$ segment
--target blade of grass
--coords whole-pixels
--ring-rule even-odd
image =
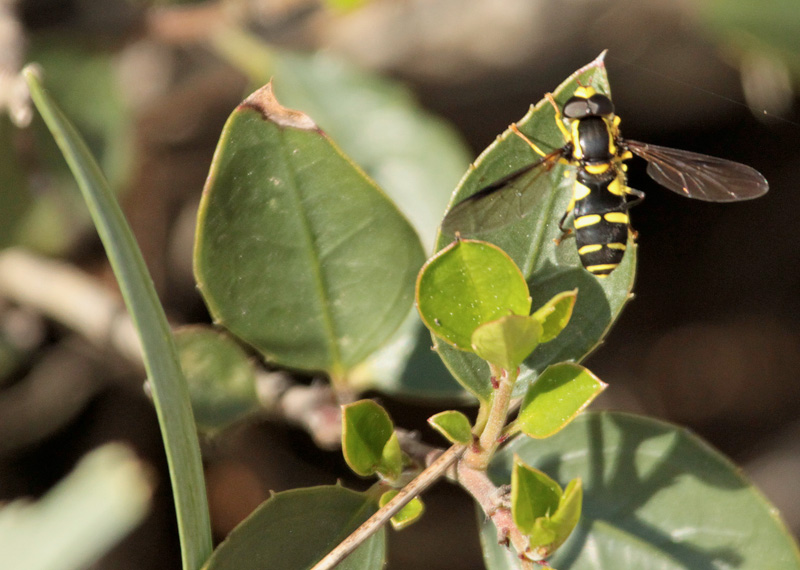
[[[176,509],[184,570],[198,570],[209,556],[212,549],[209,514],[198,439],[186,381],[183,375],[170,329],[138,246],[119,206],[110,190],[103,174],[82,139],[44,89],[36,67],[28,66],[22,71],[28,83],[33,101],[54,137],[77,181],[104,246],[141,341],[144,361],[152,391],[168,462]]]

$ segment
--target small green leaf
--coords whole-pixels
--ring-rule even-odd
[[[528,315],[530,311],[530,300],[527,285],[519,269],[502,250],[492,244],[471,240],[456,240],[429,260],[419,273],[416,290],[417,305],[424,323],[436,335],[461,350],[470,350],[472,333],[481,324],[509,314]]]
[[[512,516],[515,524],[523,534],[531,535],[536,529],[536,524],[538,519],[552,515],[558,508],[562,494],[562,490],[558,483],[542,472],[526,465],[519,458],[515,456],[511,480],[511,494]]]
[[[424,512],[424,504],[419,497],[415,497],[396,514],[390,520],[394,529],[398,531],[414,523],[421,517]],[[397,495],[399,491],[395,490],[388,490],[379,498],[379,505],[382,509],[389,501]]]
[[[537,380],[529,387],[522,404],[516,423],[520,430],[531,437],[539,439],[548,437],[562,429],[590,404],[592,400],[604,390],[607,385],[601,381],[585,367],[574,363],[560,363],[547,368]]]
[[[375,474],[384,459],[384,449],[394,433],[394,426],[387,412],[378,404],[371,400],[361,400],[356,402],[342,406],[342,446],[344,458],[352,470],[357,474],[365,477]],[[391,451],[386,452],[391,455]]]
[[[195,246],[195,275],[201,292],[215,321],[260,351],[270,361],[292,368],[327,371],[335,380],[346,380],[346,374],[386,342],[407,316],[412,307],[414,279],[425,258],[422,246],[412,227],[376,185],[338,149],[307,115],[280,106],[268,85],[253,93],[232,113],[221,135],[200,205]]]
[[[517,315],[507,315],[497,319],[483,324],[476,328],[471,337],[473,352],[485,360],[508,371],[515,370],[538,345],[542,332],[542,326],[539,321],[531,316]]]
[[[540,552],[543,558],[549,556],[567,540],[579,522],[582,510],[583,492],[582,482],[580,478],[575,478],[567,486],[560,500],[558,508],[554,514],[550,516],[551,527],[555,535],[554,539],[549,545],[545,544],[538,545],[545,548],[547,552]]]
[[[216,549],[202,570],[297,570],[310,568],[375,512],[375,500],[367,495],[336,486],[321,486],[291,490],[275,494],[238,525]],[[361,570],[382,567],[385,561],[385,529],[380,529],[337,566],[337,570]]]
[[[256,376],[253,362],[236,341],[221,331],[199,325],[183,327],[174,331],[181,364],[189,386],[194,414],[199,428],[209,431],[220,430],[246,417],[259,409],[259,403],[256,391]]]
[[[559,506],[555,513],[536,520],[533,531],[528,534],[529,544],[529,550],[526,554],[528,558],[537,561],[542,560],[550,556],[567,540],[577,524],[580,518],[582,495],[582,489],[579,478],[570,482],[567,491],[561,496]]]
[[[397,433],[394,431],[382,450],[381,459],[377,467],[377,471],[385,478],[391,481],[397,480],[401,476],[404,460],[404,455],[401,449]]]
[[[543,332],[539,342],[544,343],[553,340],[567,325],[572,315],[573,309],[576,301],[578,289],[557,294],[531,315],[542,324]]]
[[[428,423],[452,443],[470,444],[473,439],[472,428],[468,418],[461,412],[454,410],[448,410],[436,414],[427,419]]]

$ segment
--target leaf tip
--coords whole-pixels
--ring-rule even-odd
[[[38,82],[41,82],[43,75],[43,70],[41,66],[37,63],[30,63],[23,68],[21,72],[24,77],[29,81],[32,79]]]
[[[240,106],[251,108],[261,113],[264,118],[282,127],[287,127],[305,130],[319,130],[317,125],[309,116],[304,113],[284,107],[276,100],[271,81],[254,92],[245,99]]]

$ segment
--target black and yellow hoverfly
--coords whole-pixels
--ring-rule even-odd
[[[520,191],[512,183],[530,171],[547,172],[557,163],[568,164],[576,170],[571,200],[559,224],[563,237],[573,232],[563,226],[571,212],[580,260],[585,269],[601,278],[610,274],[623,259],[631,229],[627,210],[643,199],[644,194],[627,186],[625,174],[628,160],[635,154],[648,161],[647,173],[659,184],[686,197],[714,202],[740,201],[759,197],[768,191],[768,182],[758,171],[746,165],[705,155],[622,139],[619,130],[620,118],[616,115],[610,98],[589,86],[580,86],[560,109],[550,93],[546,96],[555,109],[557,125],[565,140],[564,146],[548,153],[543,151],[512,124],[511,129],[526,141],[541,158],[480,190],[454,206],[442,221],[442,232],[465,234],[480,230],[495,229],[529,213],[509,210],[508,215],[497,215],[497,209],[518,202],[509,194]],[[481,225],[482,213],[493,210],[489,229]]]

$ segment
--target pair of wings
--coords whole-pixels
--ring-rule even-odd
[[[687,197],[712,202],[728,202],[752,199],[767,193],[768,184],[764,176],[751,167],[735,162],[697,153],[627,140],[620,145],[648,161],[647,174],[665,188]],[[454,206],[447,214],[442,223],[442,232],[451,234],[457,231],[467,235],[480,231],[494,230],[525,216],[534,208],[540,197],[536,192],[526,192],[542,174],[547,172],[567,153],[567,146],[550,153],[539,160],[491,184]]]

